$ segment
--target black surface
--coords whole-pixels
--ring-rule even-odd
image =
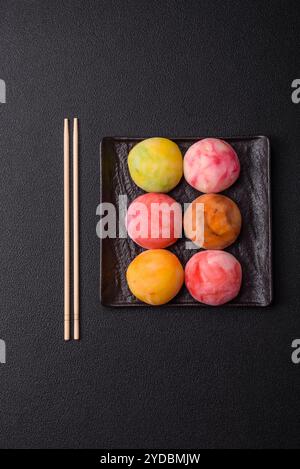
[[[239,295],[225,306],[268,306],[272,300],[271,217],[270,184],[270,142],[266,137],[245,137],[225,138],[233,146],[239,158],[241,166],[241,173],[236,183],[223,193],[236,202],[242,214],[242,230],[236,242],[226,249],[238,259],[242,266],[243,280]],[[144,250],[129,238],[111,238],[107,237],[101,240],[100,259],[100,300],[102,305],[115,307],[128,306],[150,307],[135,298],[129,290],[126,279],[126,271],[131,261]],[[120,196],[128,196],[128,204],[144,192],[135,185],[129,173],[127,161],[129,151],[142,138],[103,138],[100,148],[100,202],[110,203],[117,208],[116,213],[117,226],[120,219],[118,211]],[[184,203],[190,203],[201,194],[193,188],[182,178],[178,185],[168,194],[184,208]],[[179,259],[183,267],[197,251],[185,248],[187,240],[184,236],[169,248]],[[184,286],[168,305],[186,307],[207,307],[195,300]],[[189,147],[201,138],[173,138],[184,156]]]
[[[300,9],[298,1],[64,1],[28,1],[1,0],[0,5],[0,76],[7,83],[7,103],[0,106],[0,209],[1,215],[0,248],[1,270],[0,337],[7,342],[7,364],[0,366],[0,447],[162,447],[166,448],[271,447],[299,447],[300,393],[300,367],[291,363],[291,341],[300,336],[299,294],[299,130],[300,106],[291,102],[291,81],[299,77]],[[272,146],[272,185],[274,252],[274,304],[269,308],[176,310],[166,307],[157,311],[137,309],[119,310],[101,308],[99,304],[99,240],[96,235],[96,207],[99,202],[99,142],[104,135],[209,135],[269,135]],[[80,117],[81,298],[82,341],[63,343],[63,116]]]

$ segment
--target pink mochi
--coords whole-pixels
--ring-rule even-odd
[[[185,283],[188,290],[192,297],[198,301],[205,304],[215,306],[221,305],[228,302],[237,296],[241,287],[242,277],[242,271],[241,266],[237,259],[229,253],[224,251],[209,250],[202,251],[192,256],[186,265],[185,270]]]
[[[161,249],[169,246],[176,242],[181,235],[182,227],[182,212],[180,204],[166,194],[162,193],[147,193],[137,197],[130,205],[126,214],[125,223],[128,234],[132,240],[145,249]]]
[[[214,138],[206,138],[197,142],[190,147],[186,153],[184,159],[184,176],[187,182],[193,187],[199,191],[205,193],[218,193],[228,188],[238,179],[240,172],[240,165],[238,157],[233,148],[226,142],[222,140]]]

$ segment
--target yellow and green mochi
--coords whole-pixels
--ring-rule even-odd
[[[131,149],[128,156],[128,165],[130,174],[135,184],[147,192],[155,192],[166,193],[172,190],[179,182],[183,174],[183,160],[181,152],[177,144],[170,140],[165,138],[153,137],[140,142]]]

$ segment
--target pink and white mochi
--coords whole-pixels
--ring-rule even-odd
[[[238,179],[240,172],[240,165],[238,157],[234,149],[226,142],[220,139],[212,138],[205,138],[193,144],[186,153],[184,159],[184,176],[187,182],[193,187],[199,191],[205,193],[218,193],[228,188]]]
[[[225,251],[207,250],[194,254],[187,263],[185,269],[185,283],[188,290],[192,297],[198,301],[208,305],[217,306],[228,302],[237,296],[240,290],[242,279],[242,269],[238,260],[231,254]]]

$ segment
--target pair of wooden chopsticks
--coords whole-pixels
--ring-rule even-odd
[[[64,340],[70,340],[71,317],[70,316],[70,185],[69,181],[70,161],[69,138],[69,121],[66,117],[64,120]],[[73,328],[74,326],[74,339],[79,341],[80,333],[79,300],[79,193],[78,156],[78,119],[74,117],[73,126],[73,285],[74,317]]]

